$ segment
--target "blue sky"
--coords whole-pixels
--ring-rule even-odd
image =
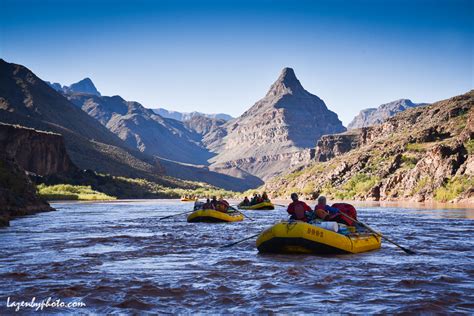
[[[68,84],[89,76],[104,95],[120,95],[129,100],[138,101],[147,107],[162,107],[182,111],[223,112],[238,116],[264,95],[283,67],[292,67],[305,88],[323,99],[329,108],[337,113],[345,125],[363,108],[372,107],[400,98],[409,98],[416,102],[432,102],[466,92],[474,87],[473,44],[474,1],[388,1],[178,1],[85,1],[67,0],[63,1],[1,0],[0,56],[8,61],[25,65],[43,79]]]

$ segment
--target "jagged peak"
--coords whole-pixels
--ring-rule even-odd
[[[68,87],[67,86],[67,90],[74,92],[86,93],[95,95],[100,96],[101,96],[100,92],[97,89],[93,82],[89,77],[85,77],[85,78],[77,82],[72,84]]]
[[[303,87],[297,77],[293,69],[289,67],[282,68],[282,70],[280,75],[270,88],[266,96],[275,96],[279,95],[288,94],[302,93],[306,94],[308,93]]]

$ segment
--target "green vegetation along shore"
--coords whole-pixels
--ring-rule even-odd
[[[37,186],[39,195],[48,200],[101,200],[128,199],[179,198],[186,195],[191,196],[196,196],[202,198],[216,196],[222,196],[228,198],[239,196],[241,194],[234,192],[221,189],[205,183],[180,180],[172,179],[168,182],[158,183],[145,179],[121,177],[97,173],[90,171],[86,171],[74,176],[62,177],[54,177],[37,179]]]

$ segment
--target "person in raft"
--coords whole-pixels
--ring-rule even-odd
[[[228,211],[229,207],[229,203],[221,197],[220,197],[216,204],[215,209],[215,210],[226,213]]]
[[[339,209],[327,205],[327,201],[325,196],[319,196],[317,205],[315,207],[314,211],[317,217],[323,220],[331,220],[331,219],[339,214]]]
[[[250,206],[250,201],[247,196],[246,198],[245,196],[244,200],[240,203],[240,206]]]
[[[310,207],[304,202],[303,201],[299,201],[298,196],[295,192],[291,194],[292,203],[290,203],[287,209],[288,214],[291,214],[290,219],[299,220],[307,222],[308,221],[309,213],[310,212],[312,211]]]
[[[218,203],[216,196],[213,196],[211,201],[209,202],[213,205],[213,209],[216,209],[216,207]]]
[[[271,202],[270,201],[266,192],[263,192],[262,197],[263,201],[267,202]]]
[[[209,198],[205,201],[207,202],[202,205],[202,209],[206,210],[207,209],[215,209],[214,205],[211,202]]]
[[[331,206],[327,206],[326,199],[323,195],[318,198],[318,203],[315,207],[314,213],[316,217],[325,221],[334,221],[351,226],[355,225],[357,222],[343,215],[345,214],[356,220],[357,220],[357,212],[354,206],[350,204],[346,203],[336,203]]]
[[[250,205],[254,205],[257,204],[257,193],[254,193],[254,194],[250,202]]]

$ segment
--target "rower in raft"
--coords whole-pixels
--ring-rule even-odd
[[[259,235],[256,244],[259,252],[280,253],[334,254],[367,252],[381,247],[381,237],[369,231],[361,226],[356,226],[356,223],[343,215],[346,214],[357,221],[357,214],[355,209],[352,205],[345,203],[338,203],[328,206],[324,197],[320,197],[314,211],[304,202],[299,200],[297,193],[291,194],[292,202],[288,207],[287,211],[290,216],[289,220],[278,223],[267,229]]]
[[[264,193],[262,195],[255,193],[251,200],[249,200],[247,196],[244,199],[238,206],[239,209],[250,210],[274,210],[274,207],[275,208],[273,204],[270,200],[266,192],[262,192]]]
[[[218,199],[214,196],[211,200],[207,199],[205,203],[200,202],[196,202],[194,207],[194,211],[188,216],[187,221],[190,222],[232,222],[241,221],[245,218],[241,213],[231,207],[227,201],[222,198]]]

